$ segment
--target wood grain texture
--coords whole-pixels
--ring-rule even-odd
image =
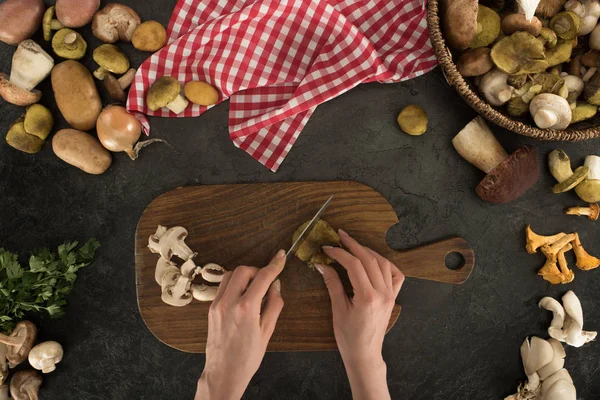
[[[135,263],[137,296],[140,312],[147,326],[159,340],[177,349],[188,352],[205,352],[209,303],[194,302],[182,308],[168,306],[160,300],[160,289],[153,277],[158,257],[147,249],[148,237],[155,232],[158,225],[186,227],[189,233],[186,243],[199,254],[194,259],[199,266],[214,261],[230,270],[239,265],[264,266],[278,249],[290,248],[293,231],[302,223],[309,220],[330,195],[336,195],[323,217],[333,228],[342,228],[362,243],[374,249],[394,262],[406,276],[448,283],[460,284],[468,278],[474,266],[474,254],[469,245],[461,238],[454,238],[402,252],[391,250],[385,240],[387,230],[398,222],[397,216],[388,201],[372,188],[356,182],[301,182],[297,183],[251,184],[184,187],[165,193],[154,200],[143,213],[137,226],[135,244]],[[280,277],[285,305],[269,346],[268,351],[307,351],[336,349],[329,297],[321,276],[295,258],[290,260]],[[452,270],[445,267],[445,256],[451,252],[460,252],[466,262],[460,269]],[[396,305],[391,318],[389,328],[396,322],[401,307]],[[349,290],[347,278],[342,274]]]

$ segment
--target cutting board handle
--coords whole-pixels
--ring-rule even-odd
[[[410,277],[454,284],[461,284],[467,280],[471,273],[474,267],[475,258],[473,250],[470,246],[463,238],[457,237],[453,237],[429,244],[403,251],[397,251],[390,249],[384,256],[396,264],[406,277]],[[455,269],[451,269],[446,266],[446,256],[451,253],[459,253],[464,260],[464,264]]]

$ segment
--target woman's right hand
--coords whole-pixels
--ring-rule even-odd
[[[385,399],[389,397],[386,379],[386,367],[382,357],[382,345],[396,299],[405,277],[395,265],[374,251],[361,245],[341,229],[339,234],[343,245],[348,251],[341,248],[325,247],[323,251],[346,269],[355,295],[350,298],[346,294],[338,274],[332,267],[321,265],[315,266],[323,276],[331,298],[335,337],[349,377],[354,399]]]

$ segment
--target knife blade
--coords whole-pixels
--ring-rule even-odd
[[[329,198],[317,212],[294,242],[286,254],[286,259],[295,252],[297,248],[304,240],[313,229],[320,218],[326,210],[334,196],[332,194]]]

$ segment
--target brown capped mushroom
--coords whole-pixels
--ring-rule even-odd
[[[56,0],[56,15],[58,19],[65,27],[74,28],[82,27],[91,22],[94,15],[100,6],[100,0]]]
[[[94,15],[92,23],[92,31],[95,36],[106,43],[114,43],[118,41],[130,42],[134,32],[141,22],[139,15],[135,11],[129,7],[121,4],[111,3],[105,7]]]
[[[457,69],[463,76],[468,77],[484,75],[492,69],[494,65],[490,56],[490,49],[487,47],[482,47],[476,49],[468,50],[462,53],[457,62]]]
[[[524,14],[518,13],[514,13],[506,16],[502,19],[502,25],[501,23],[502,30],[505,35],[510,35],[518,31],[525,31],[529,33],[534,36],[538,36],[542,28],[542,24],[540,20],[535,16],[529,21]]]
[[[147,105],[153,112],[164,107],[167,108],[176,114],[182,113],[189,104],[188,100],[181,95],[181,85],[175,78],[168,76],[163,76],[154,82],[148,91],[146,98]]]
[[[122,76],[118,79],[111,74],[107,72],[103,81],[104,86],[113,100],[121,102],[125,101],[127,96],[126,91],[133,81],[136,73],[135,69],[131,68]]]
[[[37,334],[37,328],[31,321],[21,321],[16,325],[9,337],[0,333],[0,343],[5,343],[8,347],[8,351],[6,357],[11,368],[13,368],[26,360],[36,338]]]
[[[476,34],[477,30],[478,0],[449,0],[442,3],[444,9],[442,15],[442,23],[446,39],[450,46],[460,49],[466,49],[471,43]]]
[[[0,4],[0,41],[4,42],[10,45],[16,45],[25,40],[30,38],[40,27],[45,9],[45,5],[43,0],[7,0]]]
[[[32,369],[27,369],[25,370],[20,370],[15,373],[11,379],[10,384],[10,390],[13,400],[38,400],[38,393],[43,380],[40,374],[36,371]]]
[[[125,54],[117,47],[111,44],[103,44],[94,50],[93,55],[94,61],[100,66],[93,74],[98,80],[103,80],[108,72],[116,74],[124,74],[129,70],[130,66],[129,60]]]
[[[482,117],[478,116],[457,134],[452,141],[454,147],[462,157],[487,174],[477,187],[476,191],[480,198],[486,201],[497,204],[507,203],[514,200],[523,194],[537,181],[539,174],[539,168],[536,150],[530,146],[524,146],[519,148],[509,156],[496,139]]]

